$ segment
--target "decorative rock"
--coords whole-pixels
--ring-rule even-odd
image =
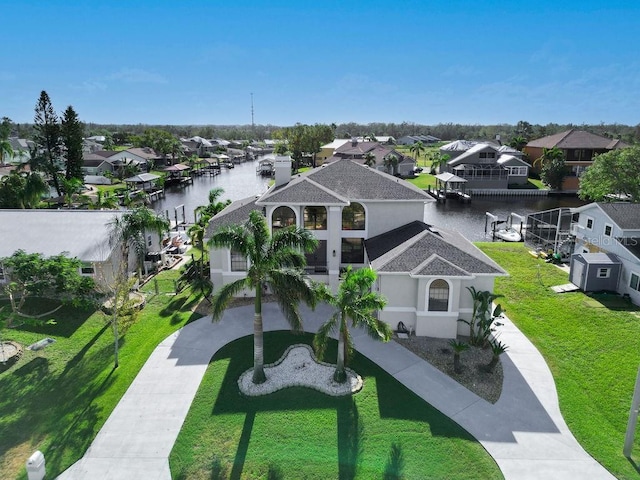
[[[238,379],[238,385],[242,393],[249,396],[257,396],[269,394],[285,388],[297,386],[311,388],[332,396],[342,396],[356,393],[362,389],[363,379],[351,369],[346,368],[347,380],[343,383],[338,383],[333,380],[333,375],[335,371],[335,365],[319,361],[315,358],[312,348],[304,343],[289,347],[278,362],[263,366],[267,380],[260,384],[253,384],[252,379],[253,369],[246,370]]]

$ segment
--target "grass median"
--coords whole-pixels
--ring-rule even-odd
[[[478,442],[454,422],[436,410],[364,357],[356,353],[350,366],[364,378],[364,389],[356,395],[338,398],[300,387],[288,388],[269,395],[249,398],[239,394],[237,380],[241,373],[252,366],[252,337],[248,336],[231,343],[220,350],[212,360],[171,454],[170,461],[173,479],[267,478],[344,479],[395,478],[413,479],[436,478],[503,478],[493,460]],[[265,363],[277,361],[288,346],[295,343],[311,343],[312,335],[293,335],[288,332],[266,332],[265,337]],[[335,358],[335,340],[327,358]]]

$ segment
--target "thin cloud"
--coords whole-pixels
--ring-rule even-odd
[[[74,84],[70,85],[73,89],[86,92],[90,92],[103,91],[107,89],[107,85],[105,83],[97,81],[84,81],[79,84]]]
[[[123,69],[108,76],[108,80],[121,81],[129,83],[148,83],[163,84],[168,83],[166,79],[162,75],[141,69]]]

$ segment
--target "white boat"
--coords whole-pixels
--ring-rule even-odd
[[[518,242],[522,241],[522,234],[513,228],[509,227],[507,228],[502,228],[494,230],[494,235],[495,237],[507,242]]]

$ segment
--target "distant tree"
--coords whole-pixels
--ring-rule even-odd
[[[347,361],[353,349],[353,342],[348,328],[362,327],[370,337],[385,342],[391,340],[392,332],[388,324],[376,317],[376,313],[384,308],[386,301],[379,293],[371,291],[376,279],[376,274],[371,268],[363,268],[354,271],[349,265],[341,279],[337,294],[333,295],[325,287],[321,291],[321,298],[326,301],[336,309],[335,313],[320,327],[314,338],[313,342],[318,358],[322,358],[332,332],[338,334],[338,349],[336,367],[333,378],[337,382],[343,383],[347,378],[345,367]]]
[[[95,287],[93,279],[80,274],[81,261],[75,258],[70,258],[62,254],[46,257],[39,253],[27,253],[23,250],[17,250],[12,256],[3,258],[1,262],[9,275],[9,281],[4,288],[9,300],[13,315],[19,317],[40,319],[52,314],[64,305],[69,304],[81,305],[92,297]],[[42,297],[53,298],[61,302],[58,306],[51,310],[39,313],[25,313],[24,308],[25,302],[31,297]]]
[[[416,162],[416,165],[418,165],[420,155],[422,155],[426,149],[426,148],[421,141],[418,141],[413,144],[409,147],[409,151],[414,155],[414,158]]]
[[[12,159],[14,154],[13,149],[9,141],[9,137],[11,130],[11,120],[7,117],[3,117],[0,123],[0,165],[8,163]]]
[[[286,154],[288,150],[287,144],[284,142],[277,142],[274,149],[274,154],[277,155],[286,155]]]
[[[432,171],[437,171],[438,173],[442,173],[443,169],[446,165],[450,158],[450,155],[444,155],[439,151],[431,154],[431,160],[432,162],[431,167]]]
[[[83,165],[83,138],[84,128],[72,106],[68,106],[64,113],[61,124],[61,137],[66,159],[66,170],[65,177],[67,180],[72,179],[77,179],[83,182],[84,174],[82,169]]]
[[[523,121],[519,121],[515,128],[515,132],[516,136],[522,137],[526,140],[530,139],[533,134],[533,126],[529,122]],[[515,148],[517,147],[512,147]]]
[[[528,143],[526,139],[522,136],[513,136],[509,142],[509,146],[519,151],[522,151],[523,149],[527,144]]]
[[[309,125],[297,123],[295,126],[282,129],[275,133],[274,136],[286,142],[294,164],[293,168],[295,172],[299,169],[301,161],[305,154],[312,156],[312,166],[315,167],[316,163],[316,154],[320,152],[322,145],[331,142],[334,138],[334,133],[331,126],[322,124]]]
[[[636,203],[640,202],[640,146],[633,146],[628,148],[612,150],[596,156],[593,163],[580,177],[579,195],[581,199],[596,201],[605,201],[610,196],[622,196],[629,201]]]
[[[394,176],[397,175],[398,161],[399,163],[398,157],[394,154],[388,154],[388,155],[384,157],[383,164],[387,169],[387,172]]]
[[[103,143],[103,149],[106,151],[113,151],[115,148],[114,140],[113,136],[110,132],[106,132],[104,136],[105,137],[105,141]]]
[[[58,196],[62,195],[62,191],[58,176],[59,176],[59,164],[61,160],[61,151],[60,122],[49,97],[46,91],[42,91],[35,108],[34,127],[34,140],[38,147],[32,154],[32,166],[37,170],[41,170],[47,173],[51,179]]]
[[[113,210],[118,209],[119,203],[118,198],[114,195],[99,189],[96,193],[96,199],[89,204],[89,209],[94,210]]]
[[[567,174],[567,170],[564,157],[564,153],[557,146],[550,149],[544,148],[541,156],[533,162],[533,166],[541,166],[541,170],[540,177],[544,184],[555,190],[561,190],[563,181]]]

